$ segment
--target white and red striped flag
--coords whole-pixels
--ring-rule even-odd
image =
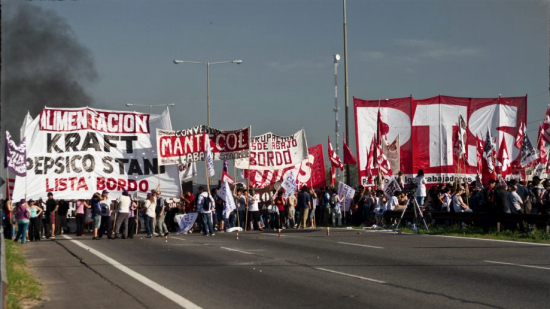
[[[232,178],[230,176],[226,171],[222,171],[222,175],[221,180],[222,182],[226,182],[230,184],[236,183],[234,182],[236,181]]]
[[[539,158],[538,162],[545,167],[548,163],[548,154],[546,151],[546,143],[544,137],[544,131],[543,126],[539,126],[539,131],[538,142],[537,146],[539,153]]]
[[[376,152],[377,154],[376,161],[380,172],[385,175],[390,176],[392,175],[392,171],[390,162],[389,161],[379,145],[376,145]]]
[[[340,168],[341,171],[343,171],[343,164],[337,153],[334,151],[330,141],[330,137],[328,137],[328,151],[329,159],[331,162],[331,166],[334,166]]]
[[[550,105],[547,109],[544,120],[542,126],[543,131],[542,132],[542,136],[544,140],[546,143],[550,143]]]
[[[505,138],[502,138],[497,159],[500,164],[499,168],[498,169],[500,173],[499,173],[503,179],[507,177],[505,176],[511,175],[511,162],[507,147]]]

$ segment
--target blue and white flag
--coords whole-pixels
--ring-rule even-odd
[[[175,216],[174,221],[178,224],[179,228],[179,230],[174,234],[177,235],[182,233],[184,234],[188,232],[193,226],[198,216],[198,213],[194,212],[178,215]]]
[[[285,176],[281,185],[281,187],[285,189],[285,192],[284,197],[287,198],[292,195],[297,191],[296,177],[294,174],[294,170],[290,170],[289,172],[285,174]]]
[[[236,209],[236,205],[231,191],[228,182],[224,182],[220,188],[219,189],[217,194],[221,199],[225,201],[224,210],[223,209],[223,214],[226,219],[228,219],[231,212]]]
[[[215,174],[214,163],[214,159],[210,143],[210,140],[207,134],[206,143],[206,159],[209,175],[211,177],[213,177]]]
[[[344,207],[347,212],[350,208],[353,202],[353,198],[355,194],[355,189],[347,185],[342,182],[339,182],[338,195],[340,199],[344,199]]]

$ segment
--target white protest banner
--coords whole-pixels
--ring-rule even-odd
[[[392,178],[387,182],[383,188],[383,191],[387,198],[389,198],[394,195],[395,191],[402,190],[402,189],[397,180],[398,179],[394,177],[390,177]]]
[[[297,190],[296,178],[293,169],[284,175],[286,176],[283,181],[281,185],[281,187],[285,189],[285,192],[284,197],[287,198],[296,192]]]
[[[353,202],[353,200],[355,193],[355,189],[341,182],[339,182],[338,193],[338,195],[340,199],[345,198],[344,202],[345,210],[348,211]]]
[[[225,203],[223,213],[225,218],[228,219],[231,212],[235,209],[236,209],[236,205],[234,200],[233,195],[230,189],[228,182],[224,182],[220,188],[219,189],[217,194],[221,199],[225,201]]]
[[[174,221],[178,224],[179,228],[179,230],[174,234],[177,235],[182,233],[184,234],[188,232],[193,226],[199,214],[195,212],[191,212],[191,213],[176,215],[174,219]]]
[[[170,117],[167,110],[160,115],[152,115],[134,112],[101,110],[89,108],[44,108],[40,115],[33,120],[26,128],[27,152],[26,166],[27,172],[27,186],[24,178],[18,177],[15,185],[14,198],[25,198],[25,186],[27,199],[37,199],[46,197],[47,192],[52,192],[56,199],[90,199],[94,192],[100,192],[105,189],[111,192],[111,198],[118,198],[125,189],[132,194],[137,191],[143,195],[160,184],[164,196],[179,196],[180,189],[178,177],[178,168],[174,166],[170,167],[158,166],[155,148],[156,136],[149,133],[159,128],[171,129]]]
[[[248,158],[249,154],[249,141],[251,129],[248,127],[238,130],[230,131],[222,131],[203,125],[191,128],[178,131],[166,130],[160,129],[156,131],[157,141],[156,145],[159,156],[160,165],[185,164],[189,162],[204,161],[206,152],[205,141],[208,136],[214,156],[214,160]]]
[[[240,169],[261,170],[270,170],[281,169],[294,166],[307,159],[308,159],[308,152],[305,132],[303,129],[290,136],[279,136],[270,132],[262,135],[250,138],[250,156],[246,158],[235,160],[235,166]]]

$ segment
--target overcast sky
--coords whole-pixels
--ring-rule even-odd
[[[221,129],[234,129],[252,125],[253,136],[270,131],[287,136],[305,127],[309,145],[326,144],[327,135],[334,136],[334,122],[333,53],[343,54],[342,1],[332,0],[285,0],[241,1],[225,0],[220,1],[39,1],[31,4],[57,12],[71,27],[79,41],[92,52],[98,75],[97,82],[87,89],[99,108],[127,110],[126,103],[149,104],[176,103],[171,112],[174,129],[182,129],[206,123],[206,67],[199,65],[174,65],[172,60],[219,61],[242,59],[244,64],[221,64],[210,67],[212,126]],[[348,45],[350,128],[354,129],[352,96],[366,99],[391,98],[412,95],[419,99],[441,94],[470,97],[485,97],[529,95],[528,122],[542,120],[548,101],[548,0],[471,0],[457,1],[435,0],[396,0],[370,1],[348,0]],[[343,61],[339,67],[339,93],[341,130],[344,130],[344,73]],[[532,123],[528,128],[533,130],[538,123]],[[144,112],[148,108],[135,108]],[[536,132],[529,132],[534,139]],[[355,142],[350,147],[355,151]]]

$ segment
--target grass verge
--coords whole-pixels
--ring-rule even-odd
[[[524,232],[505,230],[498,233],[495,228],[490,230],[488,233],[484,233],[482,227],[467,227],[463,228],[459,225],[446,226],[442,225],[435,225],[429,227],[431,235],[438,235],[455,236],[477,238],[501,240],[517,241],[539,243],[550,243],[550,236],[542,229],[536,229],[528,232]],[[408,227],[399,228],[402,232],[417,233],[417,232]],[[426,231],[423,227],[419,232],[425,235]]]
[[[27,267],[27,263],[23,255],[23,252],[21,244],[10,241],[5,241],[6,255],[6,268],[8,280],[8,309],[16,309],[23,308],[23,304],[26,302],[30,302],[39,300],[42,294],[42,288],[40,283],[33,276]]]

